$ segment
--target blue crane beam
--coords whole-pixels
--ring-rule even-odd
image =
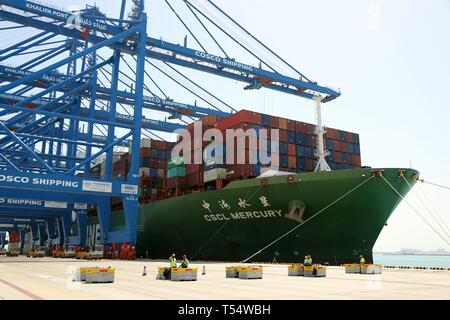
[[[225,58],[157,39],[148,37],[147,42],[148,49],[146,53],[148,57],[189,68],[248,83],[247,89],[258,89],[263,87],[274,90],[310,99],[313,99],[317,94],[324,95],[322,102],[328,102],[340,96],[340,92],[334,90],[317,84],[316,82],[301,80],[239,62],[229,58]],[[66,28],[57,28],[47,23],[39,23],[38,21],[30,19],[22,19],[18,14],[15,18],[8,12],[3,12],[0,15],[11,21],[56,33],[78,39],[89,41],[95,43],[102,41],[102,37],[91,34],[84,37],[80,31]],[[0,0],[0,3],[4,3],[17,9],[29,12],[26,6],[27,1],[21,1],[17,2],[10,0]],[[131,53],[130,48],[121,44],[114,43],[111,47],[124,52]],[[50,9],[41,6],[43,11],[48,12],[45,15],[63,23],[64,19],[59,18],[52,13]],[[116,35],[113,31],[110,35]]]
[[[178,129],[186,128],[185,125],[181,124],[168,122],[159,120],[148,119],[144,117],[142,123],[142,128],[152,130],[166,132],[172,132]],[[15,103],[21,101],[23,101],[26,97],[19,96],[10,94],[0,94],[0,103]],[[134,116],[126,114],[116,113],[116,120],[118,123],[125,124],[129,125],[133,123]],[[107,121],[109,116],[109,112],[105,110],[94,110],[94,117],[97,119]],[[49,102],[45,99],[37,99],[36,101],[32,101],[31,105],[39,107]],[[88,108],[80,108],[81,116],[89,116],[89,112]],[[20,125],[13,127],[20,127]],[[104,142],[107,140],[101,140]]]
[[[209,108],[192,105],[158,97],[148,96],[144,95],[144,108],[164,112],[174,112],[188,115],[195,118],[200,118],[206,115],[215,115],[219,117],[226,117],[230,115],[230,113]],[[13,81],[33,74],[33,72],[9,66],[0,65],[0,79],[9,81]],[[39,78],[40,84],[43,87],[54,85],[63,81],[67,80],[67,76],[52,72],[50,72]],[[126,92],[128,91],[117,90],[118,103],[129,105],[134,105],[135,99],[136,97],[134,93]],[[98,93],[96,99],[101,100],[110,101],[112,90],[98,85],[96,87]],[[85,91],[75,94],[89,99],[89,95]],[[66,93],[69,88],[65,87],[58,90]],[[31,85],[36,85],[34,81],[30,82],[25,83]]]

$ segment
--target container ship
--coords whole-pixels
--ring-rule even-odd
[[[204,130],[214,128],[224,133],[227,129],[254,129],[257,133],[262,129],[279,129],[279,167],[277,171],[260,164],[251,164],[250,157],[256,153],[248,140],[245,144],[245,164],[226,164],[214,163],[188,164],[171,159],[171,152],[176,143],[146,139],[141,142],[141,183],[139,191],[140,204],[136,253],[138,257],[165,259],[173,252],[180,256],[184,254],[195,260],[222,261],[293,262],[302,261],[305,255],[311,255],[316,262],[334,265],[356,261],[361,254],[372,263],[372,249],[387,220],[409,188],[404,178],[413,186],[419,174],[416,170],[401,168],[373,168],[361,166],[359,134],[325,127],[324,146],[328,150],[326,159],[331,171],[314,172],[317,164],[315,149],[318,138],[315,125],[298,121],[243,110],[224,119],[208,116],[186,127],[193,134],[196,124]],[[120,229],[124,224],[120,198],[112,200],[111,231]],[[130,155],[125,153],[117,157],[114,167],[114,174],[118,177],[126,177]],[[90,216],[87,235],[88,243],[92,245],[100,238],[96,214]],[[127,250],[127,244],[106,245],[106,251],[111,257]],[[199,148],[202,154],[214,141],[202,141]],[[93,175],[102,175],[102,165],[98,164],[92,170]],[[269,137],[266,142],[269,155],[272,144]],[[194,157],[195,150],[193,138],[190,151]]]

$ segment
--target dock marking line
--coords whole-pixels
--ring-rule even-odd
[[[0,278],[0,282],[12,288],[33,299],[34,300],[45,300],[41,297],[36,295],[29,291],[19,287],[5,280],[1,279]]]

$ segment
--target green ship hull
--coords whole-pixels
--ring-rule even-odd
[[[166,259],[173,251],[179,256],[185,254],[192,260],[241,261],[253,256],[248,262],[300,262],[306,254],[311,254],[315,262],[334,264],[354,262],[361,253],[368,262],[372,262],[372,249],[387,220],[401,200],[394,188],[403,196],[409,191],[409,186],[399,172],[404,172],[405,177],[412,186],[418,177],[418,172],[411,169],[379,169],[364,168],[358,169],[327,172],[293,174],[290,178],[283,176],[268,177],[263,182],[260,178],[246,180],[234,181],[221,190],[196,193],[142,205],[139,220],[141,231],[138,236],[137,255]]]
[[[366,168],[325,172],[293,174],[289,176],[280,176],[234,181],[221,190],[200,192],[141,205],[138,220],[137,256],[165,260],[173,251],[179,256],[185,254],[192,260],[227,261],[243,261],[250,257],[249,262],[300,262],[309,253],[315,262],[333,265],[357,261],[358,255],[363,255],[367,262],[372,262],[372,249],[387,220],[401,200],[399,193],[404,197],[410,188],[405,178],[412,187],[420,174],[414,169],[374,169]],[[122,212],[114,212],[111,218],[111,231],[122,229],[125,221]],[[97,224],[97,217],[91,217],[89,225]]]

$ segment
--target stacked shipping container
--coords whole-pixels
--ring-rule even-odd
[[[141,144],[140,160],[141,166],[140,170],[141,182],[139,197],[142,202],[153,201],[195,191],[206,191],[220,188],[228,181],[251,178],[259,175],[270,168],[259,163],[253,165],[249,159],[259,159],[258,152],[259,143],[252,145],[246,137],[244,153],[245,159],[243,163],[237,164],[238,145],[236,138],[226,136],[227,129],[240,129],[244,130],[253,129],[256,134],[267,147],[268,157],[273,152],[271,142],[271,129],[279,129],[279,170],[290,172],[313,172],[316,165],[315,149],[316,145],[315,125],[298,121],[268,115],[246,110],[242,110],[228,117],[220,119],[215,116],[207,116],[200,120],[187,126],[190,138],[191,164],[174,165],[171,161],[171,152],[176,143],[157,140],[142,139]],[[356,168],[361,167],[360,148],[358,134],[326,127],[325,146],[330,152],[327,160],[332,170]],[[195,137],[194,130],[201,127],[201,135],[208,129],[214,128],[222,132],[226,145],[234,138],[234,164],[203,163],[203,156],[205,149],[212,147],[215,142],[211,141],[203,141],[203,135]],[[123,154],[113,165],[113,176],[119,178],[125,178],[129,169],[130,159],[130,154]],[[98,165],[92,168],[92,176],[103,175],[105,169]],[[267,129],[267,139],[262,139],[260,129]],[[201,163],[193,163],[196,154],[201,156]],[[226,156],[226,146],[223,147],[224,163]],[[182,142],[180,136],[177,142]]]

